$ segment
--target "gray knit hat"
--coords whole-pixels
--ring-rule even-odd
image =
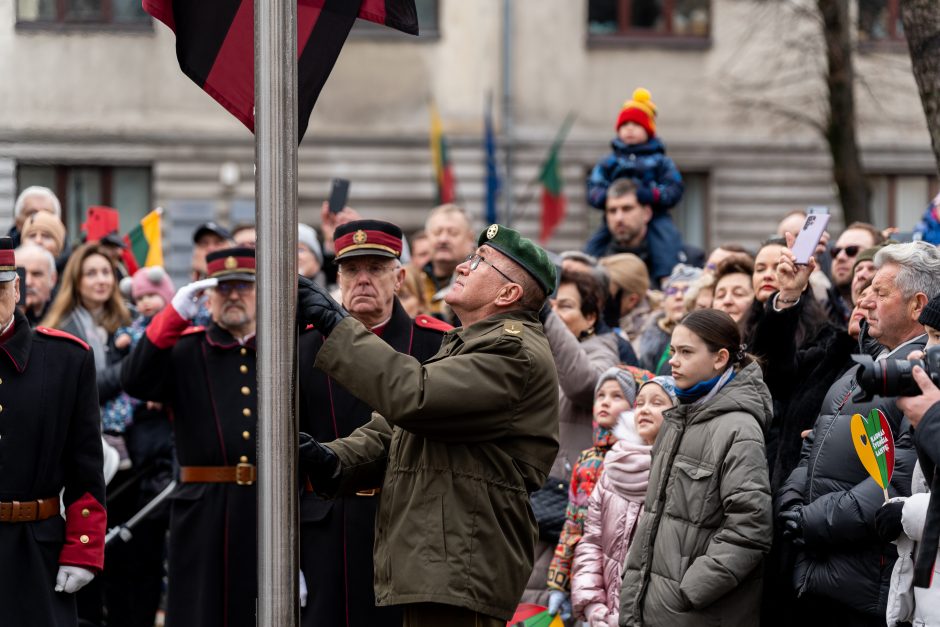
[[[702,269],[680,263],[675,266],[664,284],[664,288],[671,286],[674,282],[683,282],[690,283],[698,279],[701,275],[703,271]]]
[[[924,308],[918,319],[918,322],[923,325],[932,327],[933,329],[940,330],[940,296],[936,296],[930,300]]]
[[[669,397],[672,402],[673,406],[678,405],[678,398],[676,392],[675,381],[673,377],[668,375],[660,375],[642,383],[639,387],[641,388],[648,384],[658,384]]]
[[[636,381],[633,374],[628,370],[624,368],[614,366],[608,369],[603,373],[600,376],[595,387],[595,397],[603,384],[609,380],[613,380],[617,382],[621,388],[625,398],[631,407],[635,404],[637,389]]]

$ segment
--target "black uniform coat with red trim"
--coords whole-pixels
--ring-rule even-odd
[[[0,339],[0,501],[33,501],[57,496],[64,487],[65,519],[57,515],[42,521],[13,523],[0,521],[0,625],[37,627],[77,625],[74,595],[53,592],[59,564],[78,566],[97,572],[103,567],[106,524],[100,421],[93,354],[83,342],[62,332],[41,328],[31,329],[25,317],[17,311],[12,330]]]
[[[375,607],[373,586],[373,552],[375,519],[378,496],[347,496],[324,501],[308,491],[301,496],[301,565],[308,587],[308,602],[302,613],[302,624],[306,627],[366,627],[401,626],[402,611],[396,607]],[[300,378],[300,429],[323,442],[346,436],[371,420],[372,409],[313,365],[325,338],[313,329],[301,335],[299,360]],[[399,352],[409,354],[423,362],[438,352],[448,325],[430,316],[420,315],[414,321],[406,314],[396,297],[391,318],[379,336]],[[363,376],[369,376],[369,364],[363,364]]]
[[[123,363],[122,379],[126,392],[138,399],[159,401],[169,405],[172,414],[177,458],[180,466],[236,466],[244,456],[247,463],[256,464],[256,375],[254,338],[243,346],[226,331],[213,323],[207,329],[192,327],[169,306],[152,319],[145,335]],[[167,625],[174,627],[255,627],[255,599],[257,595],[256,554],[256,487],[231,483],[181,483],[171,498]]]

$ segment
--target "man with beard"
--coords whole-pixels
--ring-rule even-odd
[[[15,251],[18,266],[24,268],[26,277],[26,295],[25,306],[21,309],[31,326],[37,326],[44,316],[52,300],[53,294],[58,278],[56,268],[55,259],[49,251],[34,244],[24,244]]]
[[[122,381],[127,392],[138,399],[163,403],[171,408],[181,478],[171,504],[167,624],[178,626],[221,627],[254,627],[257,589],[256,560],[256,405],[255,328],[256,320],[255,249],[231,248],[211,252],[206,258],[209,278],[180,288],[170,304],[154,317],[139,343],[123,364]],[[207,328],[191,326],[190,320],[198,313],[200,293],[207,291],[206,304],[213,320]]]
[[[832,257],[831,274],[832,285],[827,292],[827,300],[826,307],[830,320],[840,328],[845,328],[851,313],[853,271],[859,253],[883,243],[885,238],[875,227],[866,223],[856,222],[849,225],[839,237],[830,251]]]
[[[605,213],[605,219],[612,238],[605,256],[623,253],[631,253],[643,260],[647,268],[653,286],[658,287],[663,278],[667,278],[668,274],[660,276],[654,271],[652,259],[647,240],[647,226],[652,218],[653,212],[651,206],[642,204],[638,201],[636,184],[631,179],[616,179],[608,189]],[[687,261],[687,255],[682,251],[671,265]]]
[[[400,627],[403,614],[399,607],[376,607],[373,586],[373,553],[375,519],[379,490],[367,489],[331,500],[320,499],[307,489],[301,497],[301,569],[306,579],[309,596],[301,615],[304,626],[343,625],[350,627]],[[408,354],[423,362],[436,353],[449,326],[431,316],[419,315],[414,321],[406,314],[396,296],[405,275],[400,259],[402,248],[402,232],[395,224],[375,220],[358,220],[338,226],[333,237],[343,306],[352,316],[398,352]],[[371,420],[373,408],[323,371],[313,366],[326,337],[312,326],[301,335],[299,363],[300,379],[300,430],[326,442],[345,437]]]
[[[431,211],[426,221],[425,230],[431,242],[431,260],[423,267],[422,285],[430,310],[436,317],[444,319],[444,302],[439,293],[451,285],[456,267],[472,252],[474,245],[474,235],[469,217],[463,209],[453,204],[446,204],[437,207]]]

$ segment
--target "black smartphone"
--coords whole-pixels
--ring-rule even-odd
[[[341,178],[333,178],[331,184],[331,189],[328,206],[330,212],[336,214],[341,212],[346,205],[348,198],[350,184],[349,180]]]
[[[19,277],[19,298],[17,305],[21,306],[25,306],[26,302],[26,272],[24,267],[20,267],[16,267],[16,271]]]

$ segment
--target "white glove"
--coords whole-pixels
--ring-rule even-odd
[[[193,282],[180,288],[174,296],[171,303],[174,310],[185,320],[191,320],[199,313],[199,299],[203,291],[208,288],[217,286],[218,281],[214,277]]]
[[[92,571],[76,566],[63,565],[59,567],[56,579],[55,591],[73,594],[85,586],[93,580],[95,575]]]
[[[299,571],[299,593],[300,605],[302,608],[306,606],[308,594],[307,583],[306,585],[305,577],[302,571]]]

